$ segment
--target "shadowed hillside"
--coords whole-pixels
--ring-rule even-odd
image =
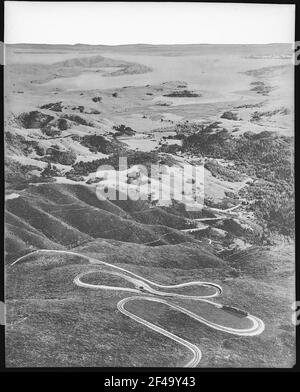
[[[160,253],[152,248],[161,245],[187,243],[194,249],[195,253],[189,263],[198,263],[197,258],[202,258],[200,263],[216,265],[220,262],[217,257],[205,250],[203,246],[194,237],[180,231],[186,227],[186,220],[182,217],[173,215],[158,208],[151,209],[148,203],[144,202],[140,204],[140,211],[134,212],[130,206],[130,201],[118,201],[119,206],[108,200],[102,201],[98,200],[94,188],[80,185],[41,184],[36,186],[30,186],[19,194],[19,197],[6,201],[6,219],[8,234],[6,243],[7,261],[10,261],[19,256],[35,249],[43,248],[52,249],[72,249],[85,244],[84,250],[89,250],[89,242],[103,247],[102,239],[111,240],[113,244],[120,242],[117,247],[118,253],[124,256],[119,248],[124,243],[129,243],[125,246],[126,252],[133,258],[138,260],[137,252],[141,251],[145,258],[153,258],[153,262],[158,261],[157,256]],[[181,263],[180,258],[181,253],[191,256],[190,252],[179,246],[171,247],[164,250],[167,255],[168,265]],[[140,249],[137,244],[144,245]],[[120,208],[121,204],[127,210]]]

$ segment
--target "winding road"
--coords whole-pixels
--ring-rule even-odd
[[[77,286],[88,289],[103,290],[110,290],[134,293],[137,295],[124,298],[117,303],[117,307],[120,312],[139,323],[171,339],[189,349],[193,355],[191,360],[183,366],[186,367],[196,367],[201,360],[202,354],[198,346],[140,317],[126,309],[126,304],[132,301],[149,301],[161,303],[168,306],[173,309],[187,315],[193,319],[214,329],[236,335],[241,336],[253,336],[261,334],[264,329],[264,322],[255,316],[240,311],[235,308],[225,307],[209,299],[222,295],[222,288],[217,284],[209,282],[195,281],[172,285],[162,285],[145,278],[123,268],[94,258],[77,252],[58,250],[41,249],[32,252],[21,257],[14,261],[11,265],[18,263],[35,254],[66,254],[80,257],[87,260],[92,264],[97,265],[103,265],[112,269],[108,271],[102,271],[95,268],[89,271],[81,273],[74,278],[74,282]],[[251,327],[243,329],[231,328],[208,320],[179,305],[173,303],[161,297],[175,298],[206,302],[219,309],[225,308],[222,311],[237,313],[248,319],[252,323]],[[132,284],[133,287],[123,287],[91,284],[81,281],[86,276],[98,272],[107,273],[125,279]],[[205,295],[185,295],[174,292],[175,289],[192,286],[197,287],[205,287],[213,289],[213,293]]]

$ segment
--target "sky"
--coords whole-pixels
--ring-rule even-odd
[[[30,2],[22,1],[5,1],[5,42],[9,43],[86,44],[101,44],[112,45],[141,43],[154,44],[193,44],[197,43],[228,44],[254,44],[277,43],[294,43],[294,18],[295,12],[294,5],[266,4],[213,3],[139,2]]]

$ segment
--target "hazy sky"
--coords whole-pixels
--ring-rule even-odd
[[[121,2],[109,3],[101,2],[97,3],[87,2],[12,2],[5,2],[5,43],[46,43],[57,44],[61,43],[70,44],[78,43],[95,44],[119,44],[140,43],[163,44],[206,43],[267,43],[294,42],[294,5],[287,5],[216,3],[145,3],[141,2],[131,3]]]

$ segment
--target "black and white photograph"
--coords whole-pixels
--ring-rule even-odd
[[[296,342],[297,308],[295,278],[294,118],[295,67],[298,61],[295,53],[295,4],[171,2],[72,2],[4,1],[4,172],[5,176],[4,235],[5,302],[1,304],[1,322],[5,327],[5,367],[9,369],[42,368],[195,368],[211,369],[292,368],[296,365]]]

